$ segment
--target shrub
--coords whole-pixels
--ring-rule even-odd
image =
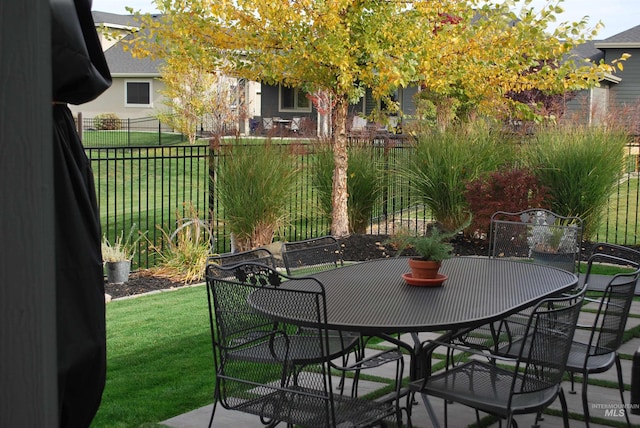
[[[233,235],[232,240],[236,250],[243,251],[270,244],[276,231],[290,220],[291,215],[290,208],[291,195],[297,192],[299,169],[295,164],[294,157],[285,150],[268,142],[264,145],[246,144],[239,140],[239,143],[226,148],[219,157],[213,187],[217,192],[218,199],[223,208],[230,230]]]
[[[473,215],[472,230],[484,235],[489,233],[491,215],[497,211],[517,212],[530,208],[549,208],[545,200],[547,196],[546,189],[542,187],[532,171],[522,168],[511,168],[492,172],[468,183],[466,187],[465,198]]]
[[[347,171],[348,213],[350,233],[365,233],[374,209],[382,193],[384,175],[380,168],[381,152],[370,146],[352,145],[348,153],[349,158]],[[334,169],[333,152],[329,144],[321,144],[316,147],[315,159],[313,167],[312,182],[315,189],[317,190],[322,212],[329,218],[331,217],[332,201],[333,173]]]
[[[468,208],[465,196],[466,184],[506,163],[511,162],[512,144],[503,142],[503,135],[491,129],[487,124],[478,122],[464,126],[451,126],[445,131],[428,131],[422,130],[416,136],[417,140],[415,154],[406,164],[401,166],[398,173],[406,178],[413,190],[431,210],[435,220],[441,223],[446,230],[454,230],[464,223],[468,216]]]
[[[548,191],[551,210],[563,216],[576,216],[582,218],[584,225],[584,237],[589,240],[597,230],[609,197],[615,188],[624,170],[624,149],[629,137],[626,132],[611,128],[599,127],[567,127],[549,127],[538,132],[534,141],[525,152],[525,157],[531,170],[535,173],[540,182]]]
[[[95,116],[93,120],[94,122],[94,128],[97,130],[121,130],[121,122],[119,117],[114,113],[103,113]]]
[[[212,235],[210,228],[199,217],[195,209],[190,207],[190,218],[184,218],[179,220],[176,228],[167,230],[158,227],[163,236],[163,243],[161,247],[153,247],[160,257],[161,262],[160,266],[150,269],[154,274],[187,284],[196,281],[201,281],[204,276],[204,270],[207,258],[210,254]]]

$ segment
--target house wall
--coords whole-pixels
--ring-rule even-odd
[[[164,83],[158,79],[149,77],[145,78],[131,77],[114,77],[112,86],[100,96],[91,102],[78,106],[69,106],[74,115],[81,111],[84,118],[92,118],[101,113],[115,113],[121,119],[143,118],[152,116],[159,111],[167,107],[162,103],[164,98],[160,93],[164,87]],[[125,81],[152,81],[151,91],[152,95],[152,103],[150,107],[131,107],[125,106]]]
[[[620,57],[625,52],[632,54],[630,58],[623,62],[624,70],[616,70],[615,76],[622,78],[621,82],[611,86],[610,101],[620,105],[634,105],[640,103],[640,49],[613,49],[607,48],[605,52],[605,60],[608,64],[613,60]]]
[[[400,108],[404,116],[410,115],[414,115],[416,111],[416,108],[414,100],[414,96],[418,93],[419,89],[418,87],[410,87],[406,88],[401,88],[398,92],[399,96]],[[354,115],[358,114],[363,115],[369,115],[377,105],[370,90],[366,90],[365,98],[360,100],[359,102],[349,107],[349,114]]]
[[[311,112],[299,112],[281,111],[279,108],[279,86],[275,85],[275,86],[263,84],[261,87],[260,98],[261,108],[260,117],[272,117],[276,116],[285,119],[290,119],[293,117],[305,117],[315,121],[317,120],[317,110],[312,106]]]

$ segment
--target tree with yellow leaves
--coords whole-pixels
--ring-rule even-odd
[[[168,124],[186,136],[191,144],[195,143],[198,129],[202,128],[211,133],[216,139],[228,132],[235,131],[241,115],[237,103],[237,95],[234,90],[235,79],[206,69],[195,63],[188,57],[172,55],[165,59],[165,63],[161,70],[161,77],[165,85],[162,91],[167,109],[160,111],[157,115],[161,122]]]
[[[480,0],[269,0],[156,0],[155,5],[162,14],[158,19],[149,15],[141,17],[142,31],[132,46],[134,54],[161,57],[178,54],[187,56],[206,68],[223,70],[232,75],[268,84],[276,84],[303,89],[307,93],[323,92],[330,95],[333,108],[332,146],[334,155],[332,234],[345,237],[349,232],[347,210],[347,147],[346,124],[348,105],[357,102],[369,87],[375,98],[394,108],[389,95],[399,88],[418,85],[445,98],[462,97],[473,105],[478,114],[494,116],[518,109],[528,109],[505,95],[535,88],[551,93],[580,89],[597,84],[603,73],[612,71],[612,67],[604,64],[581,64],[568,58],[571,49],[587,37],[586,21],[562,24],[552,31],[547,31],[560,10],[561,0],[552,1],[538,13],[531,9],[529,0],[494,3]],[[511,11],[521,4],[520,13]]]

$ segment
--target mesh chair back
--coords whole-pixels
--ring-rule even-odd
[[[292,275],[296,276],[308,274],[335,268],[343,264],[338,240],[332,236],[322,236],[324,237],[314,238],[308,240],[284,243],[282,247],[282,256],[288,275]]]
[[[264,284],[278,285],[279,277],[269,268],[263,265],[257,264],[234,265],[228,268],[215,264],[208,264],[207,269],[207,281],[209,297],[209,305],[214,343],[224,360],[230,359],[230,355],[239,356],[245,355],[240,351],[244,349],[254,347],[267,340],[271,339],[277,326],[274,321],[257,312],[248,302],[248,298],[253,289]],[[273,359],[269,356],[263,356],[268,360]],[[248,281],[252,284],[243,284]]]
[[[242,252],[228,253],[212,256],[207,259],[207,264],[215,264],[223,266],[230,266],[242,263],[249,262],[260,263],[268,266],[274,269],[276,268],[276,263],[272,253],[267,248],[260,248]]]
[[[290,128],[291,131],[294,132],[298,132],[300,131],[302,118],[300,117],[293,117],[291,121]]]
[[[560,268],[572,272],[576,272],[576,265],[580,260],[580,253],[583,229],[583,221],[578,217],[569,217],[561,216],[545,209],[538,208],[517,212],[508,212],[498,211],[491,216],[489,243],[489,256],[514,258],[531,259],[535,262]]]
[[[263,129],[266,130],[270,130],[274,127],[273,126],[274,119],[270,117],[264,117],[263,120]]]
[[[538,304],[530,316],[526,336],[526,346],[521,346],[516,373],[521,371],[522,375],[515,379],[513,392],[516,394],[531,393],[559,385],[562,380],[568,357],[583,298],[586,290],[582,289],[574,295],[547,299]]]
[[[393,414],[394,408],[364,400],[334,395],[330,371],[329,340],[327,332],[325,295],[322,283],[312,278],[289,278],[264,265],[251,263],[227,267],[212,264],[207,267],[207,279],[216,379],[216,399],[226,408],[260,416],[261,420],[278,421],[306,426],[363,426]],[[300,341],[297,329],[282,320],[296,320],[313,330],[306,341]],[[309,361],[301,368],[293,356],[300,352],[321,355],[314,361]]]
[[[612,244],[601,243],[594,246],[595,250],[588,262],[585,284],[588,284],[593,264],[602,263],[627,267],[635,270],[627,273],[619,273],[612,277],[606,287],[600,302],[596,318],[593,324],[589,345],[589,356],[604,355],[616,351],[622,343],[624,331],[640,273],[640,252],[624,247]]]

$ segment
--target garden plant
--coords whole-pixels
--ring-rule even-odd
[[[241,140],[236,144],[222,148],[218,160],[212,185],[216,189],[218,199],[224,211],[224,217],[232,236],[232,247],[239,251],[243,251],[270,244],[277,230],[289,222],[292,216],[289,203],[292,196],[298,193],[300,169],[296,167],[293,156],[281,148],[272,144],[268,140],[263,146],[245,145]]]
[[[482,122],[452,126],[444,131],[436,130],[426,131],[416,136],[417,140],[415,154],[405,165],[401,165],[398,173],[406,177],[415,193],[421,197],[424,203],[431,211],[434,219],[442,224],[448,230],[454,230],[464,223],[468,216],[468,206],[465,197],[465,186],[475,179],[511,161],[512,155],[512,145],[504,140],[501,134]]]
[[[383,159],[381,152],[373,147],[358,143],[350,144],[348,153],[350,159],[347,171],[348,208],[349,225],[351,233],[365,233],[370,221],[372,213],[379,203],[383,190],[385,173],[381,166]],[[333,155],[329,144],[320,143],[316,146],[312,177],[313,186],[317,191],[322,212],[331,219],[334,164]]]
[[[584,236],[587,240],[594,236],[602,220],[609,198],[612,194],[624,171],[624,160],[625,146],[629,141],[628,134],[620,129],[597,126],[570,126],[550,126],[540,129],[531,143],[526,146],[523,157],[537,177],[542,186],[547,189],[551,210],[564,216],[578,216],[584,221]]]

